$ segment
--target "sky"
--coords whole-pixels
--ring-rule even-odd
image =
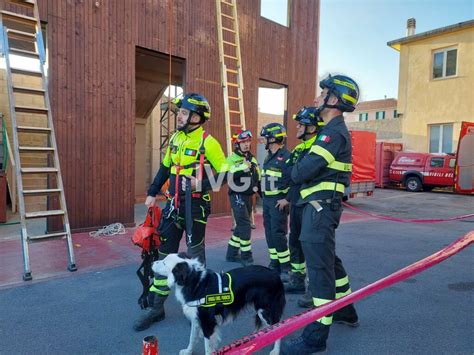
[[[397,98],[398,91],[399,52],[387,46],[387,42],[406,36],[406,21],[413,16],[416,20],[416,34],[438,28],[473,19],[474,15],[474,0],[325,0],[321,0],[320,15],[320,41],[318,75],[323,78],[329,73],[343,73],[354,78],[361,88],[361,101],[373,100],[386,98]]]
[[[320,34],[318,74],[321,79],[329,73],[343,73],[354,78],[361,88],[361,101],[398,97],[398,87],[399,53],[385,43],[406,36],[406,21],[413,16],[416,20],[416,33],[428,31],[474,18],[474,0],[320,0]],[[282,114],[284,110],[285,90],[260,89],[259,94],[259,109],[263,112]],[[288,0],[261,0],[261,15],[287,26]],[[21,63],[11,56],[17,67],[38,67],[37,61]],[[0,70],[5,64],[0,62]]]

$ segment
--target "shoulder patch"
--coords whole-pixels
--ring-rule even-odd
[[[190,156],[196,156],[197,154],[197,150],[186,148],[185,153],[185,155]]]
[[[318,141],[329,142],[331,139],[332,138],[328,135],[321,134],[323,135],[319,135],[317,139]]]

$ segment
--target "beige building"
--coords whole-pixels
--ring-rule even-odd
[[[397,100],[393,98],[388,99],[374,100],[361,102],[357,104],[355,111],[345,115],[345,122],[362,122],[366,121],[379,120],[392,119],[397,117]]]
[[[401,142],[402,140],[401,126],[400,121],[397,117],[397,100],[393,98],[376,100],[361,102],[357,105],[354,112],[345,114],[345,120],[349,129],[356,130],[361,130],[372,131],[376,133],[377,141],[382,141]]]
[[[402,38],[388,42],[388,46],[400,52],[400,59],[399,82],[397,112],[400,123],[405,150],[420,152],[447,153],[456,151],[461,121],[474,121],[474,20],[467,21],[415,35],[415,19],[408,20],[407,37]]]

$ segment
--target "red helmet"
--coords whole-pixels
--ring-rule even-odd
[[[242,130],[238,133],[233,135],[232,140],[234,144],[235,144],[250,140],[252,139],[252,133],[249,131],[251,130]]]

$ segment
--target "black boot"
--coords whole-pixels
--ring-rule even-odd
[[[359,322],[357,313],[353,305],[354,304],[349,304],[349,305],[335,312],[333,316],[333,322],[350,326],[351,327],[357,327],[359,326]]]
[[[302,307],[303,308],[313,308],[314,306],[314,305],[311,293],[307,287],[305,293],[297,302],[298,306]]]
[[[283,283],[287,283],[291,280],[290,279],[291,266],[289,262],[285,263],[280,264],[280,277]]]
[[[278,260],[276,259],[272,259],[269,264],[268,267],[269,268],[272,270],[276,271],[276,272],[280,273],[280,264]]]
[[[326,342],[329,332],[329,327],[321,324],[317,322],[312,323],[305,328],[301,336],[295,338],[282,341],[280,355],[291,355],[295,354],[302,355],[312,354],[322,352],[326,350]]]
[[[161,321],[165,318],[164,303],[167,297],[163,296],[155,295],[153,303],[153,306],[145,311],[146,313],[140,316],[138,320],[134,322],[133,329],[136,331],[141,331],[149,328],[153,323]]]
[[[241,262],[241,258],[239,254],[239,248],[229,245],[228,246],[228,247],[226,255],[226,261],[231,262]]]
[[[241,262],[244,267],[248,266],[253,265],[254,262],[252,253],[251,251],[247,251],[245,252],[241,252]]]
[[[289,282],[284,285],[285,291],[285,292],[292,293],[303,294],[305,291],[305,275],[300,273],[291,273]]]

